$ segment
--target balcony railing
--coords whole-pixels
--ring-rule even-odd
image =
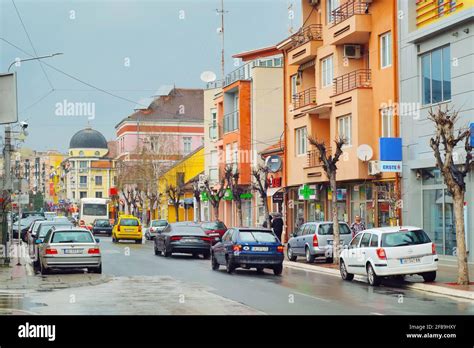
[[[294,110],[304,107],[309,105],[316,104],[316,90],[315,86],[305,90],[299,93],[294,94],[293,97],[293,106]]]
[[[232,112],[225,115],[224,114],[223,121],[223,132],[226,133],[231,132],[238,129],[239,127],[239,111],[237,110]]]
[[[334,26],[342,22],[355,15],[369,14],[369,8],[370,4],[368,1],[358,0],[353,0],[345,3],[332,11],[333,22],[333,26]]]
[[[236,81],[243,80],[250,80],[251,76],[251,69],[255,67],[265,67],[269,68],[274,67],[283,67],[283,61],[282,57],[273,57],[275,58],[258,59],[250,62],[242,66],[226,75],[224,82],[223,87],[230,85]]]
[[[87,188],[87,183],[79,183],[79,188]]]
[[[297,32],[291,36],[291,40],[294,48],[298,47],[310,41],[315,40],[322,40],[322,25],[320,24],[313,24],[302,28]]]
[[[334,90],[334,95],[344,93],[357,88],[366,88],[371,87],[371,69],[359,69],[338,77],[334,78],[333,82]]]
[[[307,153],[307,167],[319,167],[323,165],[323,164],[320,160],[320,154],[319,150],[315,149],[311,150],[310,149]],[[331,149],[329,146],[326,150],[326,153],[328,156],[331,155]]]

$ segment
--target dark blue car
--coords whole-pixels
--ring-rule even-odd
[[[221,265],[225,265],[228,273],[232,273],[235,269],[240,267],[245,269],[256,268],[258,272],[262,272],[266,268],[273,269],[274,275],[281,275],[283,268],[284,250],[283,246],[271,229],[259,228],[230,228],[223,236],[220,242],[216,243],[212,248],[212,270],[218,270]]]

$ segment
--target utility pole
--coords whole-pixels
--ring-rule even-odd
[[[219,15],[220,13],[221,17],[221,28],[220,26],[221,42],[222,47],[221,50],[221,75],[222,81],[224,81],[225,73],[225,58],[224,51],[225,53],[225,48],[224,43],[225,45],[224,25],[224,16],[226,12],[225,10],[224,12],[224,0],[221,0],[221,9],[216,10]]]

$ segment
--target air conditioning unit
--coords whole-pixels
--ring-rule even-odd
[[[346,58],[353,59],[357,59],[361,58],[361,45],[344,45],[344,57]]]
[[[380,169],[380,165],[379,161],[374,160],[368,162],[368,174],[371,175],[377,175],[381,173]]]
[[[315,6],[319,5],[320,4],[320,0],[309,0],[310,5]]]

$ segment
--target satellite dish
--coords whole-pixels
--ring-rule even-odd
[[[207,83],[212,82],[214,82],[216,79],[216,74],[214,72],[210,71],[204,71],[200,76],[201,80]]]
[[[265,161],[265,165],[266,165],[270,172],[274,173],[279,171],[281,169],[282,165],[282,161],[280,156],[276,155],[272,155],[272,156],[267,157]]]
[[[357,155],[360,160],[366,162],[372,159],[373,155],[373,150],[370,145],[366,144],[362,144],[358,146],[357,151]]]

